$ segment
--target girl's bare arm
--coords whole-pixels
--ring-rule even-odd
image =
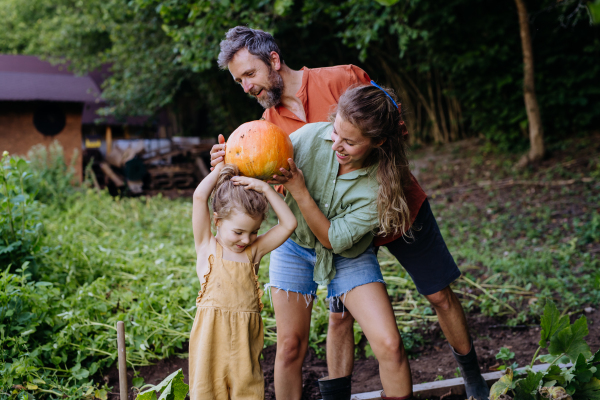
[[[208,206],[208,202],[211,193],[217,182],[219,174],[225,163],[222,162],[216,166],[212,172],[203,179],[196,189],[193,196],[193,209],[192,222],[195,245],[196,249],[201,246],[207,244],[212,236],[211,227],[210,211]]]

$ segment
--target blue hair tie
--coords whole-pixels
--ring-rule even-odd
[[[397,104],[391,96],[383,89],[372,80],[369,82],[374,86],[383,91],[386,95],[386,96],[390,98],[390,99],[396,107],[397,109],[398,107],[398,105]]]

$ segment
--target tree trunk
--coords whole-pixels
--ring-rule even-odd
[[[540,112],[535,92],[533,51],[529,26],[528,15],[524,0],[515,0],[518,12],[521,39],[522,45],[524,68],[524,82],[523,86],[524,92],[524,99],[528,120],[529,129],[530,147],[529,153],[523,156],[523,158],[518,162],[517,166],[522,167],[531,162],[539,161],[545,154],[543,135],[543,130]]]

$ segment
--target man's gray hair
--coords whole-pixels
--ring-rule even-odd
[[[220,52],[218,56],[218,66],[222,69],[227,69],[228,64],[233,58],[237,52],[244,48],[248,49],[251,54],[258,57],[269,66],[271,61],[270,52],[275,51],[280,57],[281,63],[284,63],[281,57],[281,52],[272,35],[264,31],[243,26],[236,26],[228,31],[224,40],[220,41]]]

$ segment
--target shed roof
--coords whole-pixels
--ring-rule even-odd
[[[88,76],[76,76],[67,70],[66,65],[54,66],[33,56],[13,55],[0,55],[0,100],[27,101],[39,100],[69,102],[95,102],[99,100],[100,90],[94,81]]]

